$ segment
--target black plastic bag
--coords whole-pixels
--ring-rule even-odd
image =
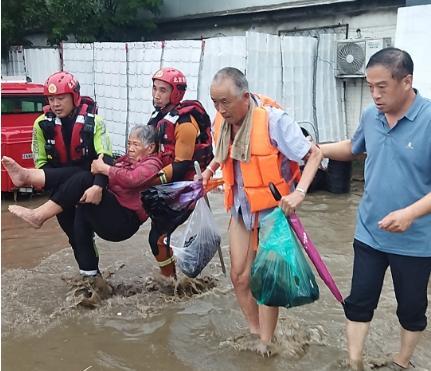
[[[204,196],[204,190],[202,181],[181,181],[154,186],[149,188],[141,193],[141,199],[144,208],[161,233],[171,234],[176,228],[187,220],[194,208],[198,199]]]

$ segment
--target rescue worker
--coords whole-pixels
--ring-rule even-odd
[[[183,73],[175,68],[166,67],[157,71],[152,78],[153,83],[152,88],[153,105],[155,109],[148,123],[157,128],[159,139],[159,152],[165,167],[160,171],[153,184],[158,184],[186,180],[192,180],[195,174],[194,161],[198,161],[203,170],[213,157],[212,149],[211,122],[205,110],[200,102],[195,100],[182,101],[187,87],[186,79]],[[162,275],[168,277],[176,277],[174,261],[172,255],[172,251],[166,243],[166,233],[162,226],[156,225],[153,221],[149,237],[149,242],[153,253],[159,265]]]
[[[250,290],[250,274],[258,243],[258,229],[260,220],[277,206],[278,202],[274,200],[269,188],[269,182],[273,182],[283,196],[280,206],[286,214],[293,212],[303,201],[322,158],[319,149],[305,138],[297,124],[270,98],[255,95],[250,93],[247,79],[241,71],[232,67],[226,67],[217,72],[212,81],[210,93],[217,112],[214,124],[216,149],[214,158],[202,174],[204,185],[221,165],[225,187],[225,206],[232,216],[229,228],[231,265],[231,278],[237,299],[248,323],[250,333],[261,339],[257,350],[265,355],[271,352],[270,346],[278,320],[278,307],[258,305]],[[297,162],[308,157],[302,176],[300,176]],[[294,188],[294,181],[298,182]]]
[[[44,94],[47,98],[49,105],[44,108],[44,113],[36,119],[33,127],[32,150],[36,169],[41,169],[45,172],[47,181],[44,188],[55,193],[59,178],[63,177],[64,173],[71,174],[85,170],[90,171],[92,161],[102,154],[105,162],[109,165],[113,164],[111,144],[106,128],[101,117],[95,114],[96,108],[95,102],[90,98],[81,97],[79,83],[72,74],[65,71],[53,73],[46,81],[44,87]],[[80,274],[84,277],[100,277],[98,265],[99,259],[97,250],[94,242],[94,233],[90,225],[83,220],[75,217],[75,206],[64,209],[57,217],[58,223],[67,236],[80,270]],[[107,187],[108,179],[107,175],[97,174],[91,187],[85,190],[81,198],[80,203],[98,204],[102,201],[102,190]],[[80,230],[81,239],[79,245],[74,237],[76,228]]]

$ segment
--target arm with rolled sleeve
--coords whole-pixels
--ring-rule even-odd
[[[304,136],[298,124],[285,112],[279,109],[271,108],[269,111],[269,126],[271,139],[276,146],[285,157],[292,161],[298,162],[308,155],[310,155],[303,171],[300,182],[298,184],[299,187],[306,191],[311,183],[313,179],[321,160],[321,154],[318,148],[307,140]]]
[[[288,214],[301,204],[320,164],[322,158],[320,149],[308,141],[304,136],[298,124],[285,112],[279,109],[273,108],[268,109],[269,115],[269,123],[270,137],[274,144],[285,157],[292,161],[298,161],[304,159],[305,156],[309,155],[300,180],[297,185],[298,191],[293,192],[282,198],[280,205],[284,212]]]

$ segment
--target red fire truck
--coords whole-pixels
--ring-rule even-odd
[[[42,112],[46,101],[43,95],[43,85],[27,82],[23,81],[2,81],[1,86],[1,154],[12,158],[18,162],[22,167],[31,168],[34,166],[31,149],[32,131],[33,124],[35,120]],[[2,165],[1,172],[1,192],[14,192],[16,197],[17,192],[32,192],[32,188],[16,188]]]

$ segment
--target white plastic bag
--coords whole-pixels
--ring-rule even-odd
[[[174,255],[176,259],[177,265],[185,275],[192,278],[196,277],[205,267],[213,257],[220,245],[221,237],[216,226],[213,215],[204,198],[202,198],[197,201],[196,207],[186,222],[172,233],[170,241],[170,245],[173,250]]]

